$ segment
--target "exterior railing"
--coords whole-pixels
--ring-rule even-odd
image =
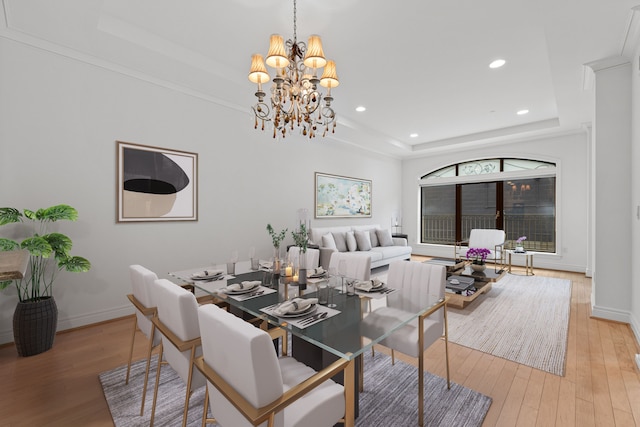
[[[543,252],[555,252],[555,219],[553,215],[504,215],[504,227],[507,242],[514,241],[522,236],[528,237],[524,242],[524,249]],[[455,215],[426,215],[422,217],[421,226],[421,243],[442,244],[454,244],[456,239],[455,224]],[[495,228],[495,215],[463,215],[461,219],[463,239],[468,238],[471,230],[475,228],[486,229]]]

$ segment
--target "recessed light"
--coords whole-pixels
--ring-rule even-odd
[[[524,115],[529,113],[529,110],[528,109],[525,109],[517,111],[517,115]]]
[[[489,64],[489,67],[493,69],[502,67],[507,62],[503,59],[496,59]]]
[[[366,107],[362,106],[357,106],[355,110],[358,112],[362,112],[366,111]]]
[[[413,133],[409,135],[411,138],[415,138],[419,136],[417,133]]]

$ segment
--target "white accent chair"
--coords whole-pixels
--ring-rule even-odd
[[[445,297],[446,271],[444,266],[411,261],[395,261],[390,264],[387,284],[399,290],[387,296],[387,306],[379,308],[370,313],[363,319],[363,336],[374,337],[379,336],[402,319],[406,319],[409,313],[417,313],[429,307],[434,295],[439,299]],[[418,387],[419,425],[423,426],[423,407],[424,387],[423,383],[424,361],[424,351],[437,340],[444,336],[447,379],[448,389],[450,384],[446,303],[442,310],[428,311],[410,323],[404,326],[378,343],[392,349],[392,359],[393,361],[393,349],[418,359],[418,369],[419,383]]]
[[[485,248],[490,250],[490,254],[486,259],[493,262],[497,266],[499,261],[502,266],[504,263],[504,254],[505,234],[504,230],[492,229],[472,229],[468,240],[460,242],[456,242],[455,247],[455,259],[466,258],[467,251],[471,248]],[[466,247],[461,246],[462,243],[469,243]]]
[[[147,360],[146,364],[141,406],[140,415],[143,416],[152,351],[156,347],[160,344],[160,335],[151,320],[155,316],[157,310],[153,292],[154,281],[157,280],[157,275],[153,272],[140,265],[129,265],[131,283],[133,292],[127,296],[136,309],[131,340],[125,383],[128,384],[129,379],[136,333],[138,329],[143,333],[148,342]]]
[[[356,253],[347,254],[339,252],[333,252],[331,256],[329,264],[329,271],[335,274],[339,273],[338,268],[339,270],[340,261],[345,261],[346,265],[346,271],[345,276],[352,279],[363,280],[370,280],[371,268],[371,259],[369,256],[362,254],[354,254]]]
[[[153,426],[161,369],[161,365],[167,363],[172,367],[187,386],[183,415],[183,427],[186,426],[189,400],[193,391],[205,385],[205,379],[199,371],[193,371],[193,361],[202,354],[201,347],[200,332],[197,314],[198,304],[194,294],[166,279],[160,279],[155,281],[156,288],[157,316],[151,320],[162,335],[158,361],[151,419],[150,425]]]
[[[332,426],[344,418],[346,403],[345,388],[329,379],[352,364],[342,358],[319,373],[290,357],[277,357],[270,336],[264,331],[213,305],[203,305],[198,310],[202,339],[203,357],[196,359],[196,366],[206,377],[208,382],[203,421],[210,422],[206,417],[210,399],[216,422],[222,427],[267,426],[274,427],[311,427]]]

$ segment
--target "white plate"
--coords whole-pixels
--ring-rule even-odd
[[[380,286],[376,287],[369,290],[355,288],[358,290],[363,292],[367,292],[371,293],[378,292],[386,288],[385,284]]]
[[[193,280],[200,281],[212,280],[217,279],[223,276],[223,272],[218,274],[207,276],[191,276],[192,281]]]
[[[257,284],[249,288],[239,289],[236,290],[226,289],[225,290],[226,293],[232,295],[239,295],[251,292],[257,289],[257,288],[261,285]]]
[[[310,306],[302,310],[298,311],[290,312],[286,314],[278,315],[274,313],[275,316],[282,318],[295,318],[305,316],[314,313],[317,309],[317,304],[311,304]]]

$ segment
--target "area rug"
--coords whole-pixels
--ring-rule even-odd
[[[564,375],[571,292],[571,281],[563,279],[535,276],[520,276],[508,274],[492,285],[492,289],[486,294],[479,297],[464,309],[448,308],[449,341],[560,376]]]
[[[356,421],[356,426],[362,427],[377,426],[399,426],[417,425],[417,368],[401,362],[392,365],[389,357],[379,352],[373,356],[367,351],[364,357],[365,374],[364,379],[364,392],[360,394],[360,414]],[[491,404],[491,398],[452,382],[450,391],[446,387],[446,380],[425,372],[425,426],[458,426],[472,427],[481,425]],[[144,376],[144,360],[133,363],[129,384],[125,386],[126,365],[98,375],[114,422],[116,427],[149,426],[153,392],[153,381],[150,382],[144,416],[139,416],[141,393]],[[170,367],[162,367],[161,378],[154,426],[176,426],[181,424],[185,390],[184,383]],[[204,387],[192,394],[189,410],[188,426],[200,426],[204,399]],[[151,378],[155,379],[155,369]]]

